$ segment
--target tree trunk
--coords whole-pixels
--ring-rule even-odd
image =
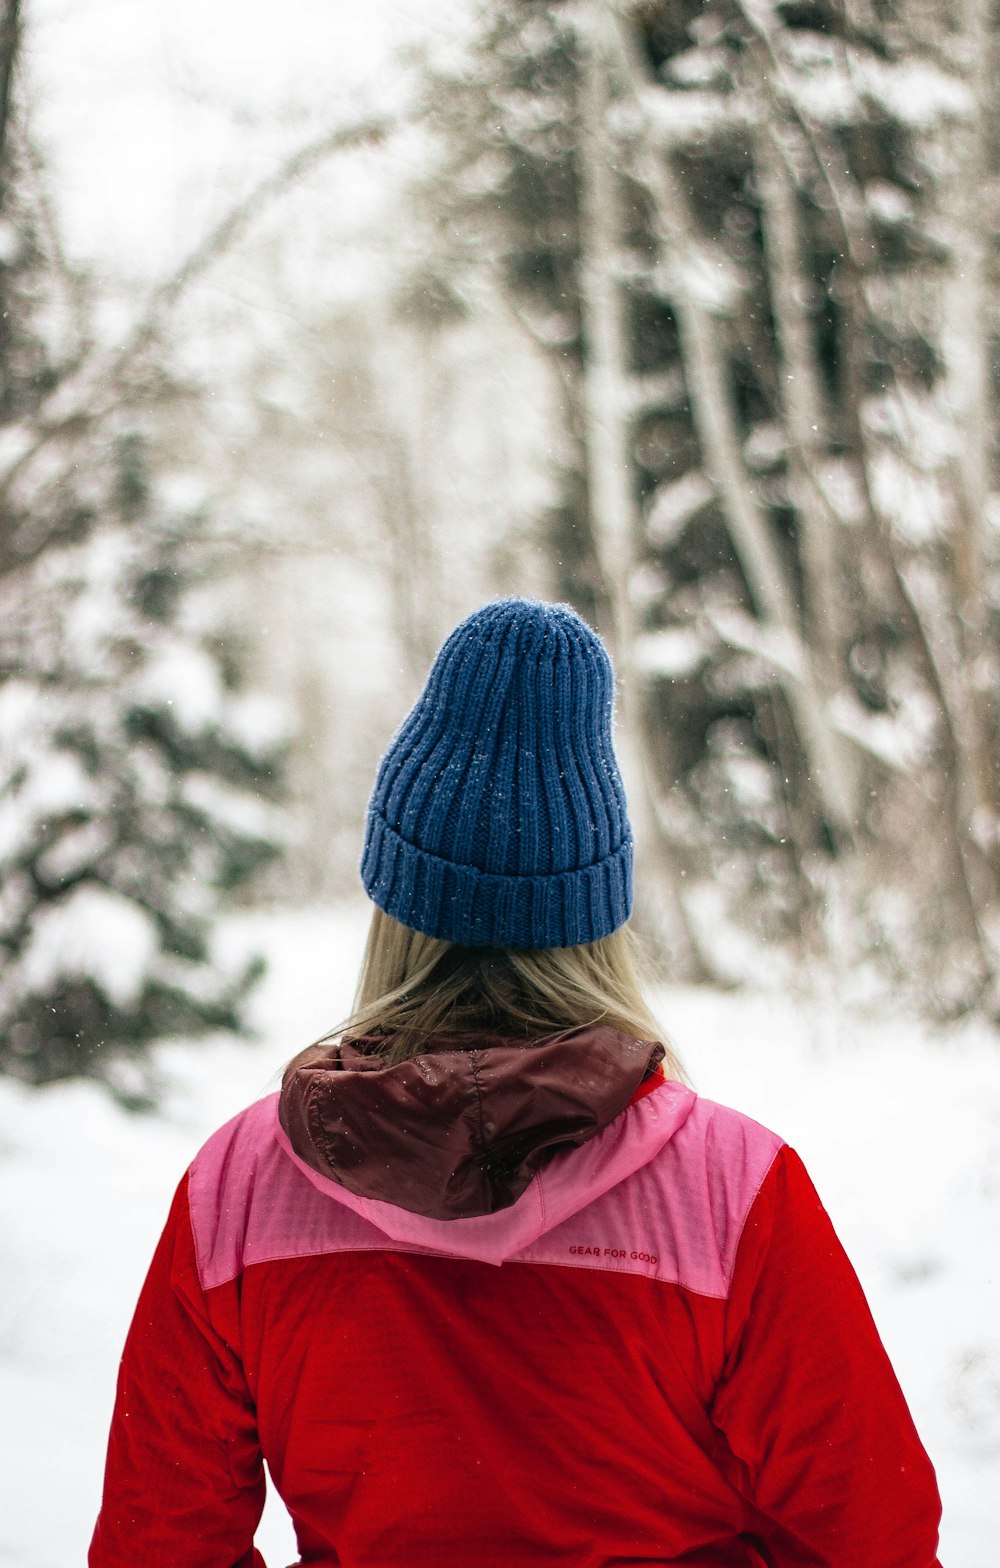
[[[789,466],[805,590],[805,631],[811,653],[816,682],[825,702],[839,689],[846,634],[841,563],[838,549],[837,520],[823,499],[817,476],[827,449],[826,414],[810,316],[806,304],[810,284],[804,262],[797,192],[781,142],[782,129],[770,104],[770,112],[757,120],[755,131],[755,166],[762,211],[767,276],[777,339],[779,383],[785,430],[789,445]]]
[[[848,323],[843,337],[849,348],[842,405],[852,449],[856,453],[857,471],[863,504],[863,542],[869,588],[876,585],[879,596],[896,617],[916,657],[919,671],[938,711],[940,763],[945,783],[941,820],[950,879],[951,907],[958,925],[957,937],[976,953],[982,983],[988,979],[991,963],[980,914],[980,901],[969,839],[966,805],[969,789],[965,776],[967,764],[951,694],[939,668],[932,641],[911,593],[892,543],[890,521],[880,515],[871,478],[869,440],[861,415],[863,394],[861,370],[854,347],[861,341],[865,308],[862,279],[853,268],[847,268],[843,282],[841,302]]]
[[[626,90],[638,110],[638,140],[633,171],[647,189],[652,200],[664,258],[663,290],[677,318],[694,420],[705,457],[706,469],[718,487],[730,535],[758,615],[789,651],[780,675],[807,763],[813,790],[832,836],[846,842],[853,836],[856,817],[855,772],[847,745],[831,725],[800,630],[798,610],[788,572],[743,465],[740,437],[718,318],[700,296],[695,278],[699,258],[694,226],[685,197],[668,158],[661,156],[649,128],[643,98],[646,87],[629,25],[616,17],[614,23],[619,69]]]
[[[13,77],[20,43],[20,0],[3,0],[0,12],[0,212],[5,207],[7,149],[10,121]]]
[[[580,26],[582,143],[581,148],[580,283],[585,344],[584,393],[587,469],[591,530],[610,613],[612,646],[618,671],[623,721],[617,741],[630,792],[639,867],[640,912],[651,911],[650,882],[643,879],[643,863],[652,862],[664,900],[664,938],[671,951],[671,976],[693,980],[711,979],[710,966],[699,949],[679,892],[676,862],[656,811],[657,790],[650,742],[648,693],[635,659],[637,625],[631,595],[640,531],[631,446],[631,357],[623,292],[619,280],[621,241],[619,174],[609,160],[608,114],[610,105],[604,10],[600,2],[589,5]]]
[[[990,166],[985,114],[992,94],[992,28],[986,0],[962,0],[958,13],[972,106],[969,117],[954,127],[954,176],[944,195],[952,254],[944,294],[943,348],[946,366],[946,396],[956,429],[959,433],[953,475],[957,512],[953,559],[956,622],[963,674],[964,742],[969,756],[967,809],[981,843],[987,844],[995,870],[1000,869],[1000,781],[996,751],[998,732],[995,681],[991,668],[987,605],[983,599],[985,507],[991,487],[992,404],[989,324],[992,308],[988,276],[988,243],[985,229],[993,217],[983,199],[983,185]]]

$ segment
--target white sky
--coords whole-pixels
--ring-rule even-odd
[[[36,0],[27,7],[26,59],[35,124],[50,160],[71,255],[130,273],[163,274],[215,214],[272,165],[276,156],[325,124],[351,119],[361,107],[387,107],[401,95],[401,77],[388,66],[394,48],[428,37],[449,49],[468,0],[282,0],[279,6],[259,0]]]

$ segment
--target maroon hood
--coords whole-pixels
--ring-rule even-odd
[[[384,1201],[425,1217],[451,1219],[489,1214],[513,1204],[548,1158],[559,1148],[582,1145],[621,1113],[664,1056],[663,1047],[603,1025],[591,1025],[528,1043],[490,1035],[437,1037],[426,1051],[396,1066],[386,1066],[374,1040],[346,1041],[287,1071],[280,1096],[279,1120],[296,1154],[313,1169],[359,1196]]]

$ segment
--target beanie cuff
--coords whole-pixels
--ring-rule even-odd
[[[631,915],[633,894],[633,848],[629,837],[617,851],[597,863],[579,869],[545,875],[499,875],[437,857],[404,840],[377,812],[369,813],[361,876],[368,895],[386,914],[426,935],[465,946],[531,948],[571,947],[600,940],[622,926]]]

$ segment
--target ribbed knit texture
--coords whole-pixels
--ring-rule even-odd
[[[487,605],[458,626],[442,646],[422,694],[382,758],[369,808],[361,876],[371,900],[401,923],[432,936],[466,945],[535,948],[579,945],[608,935],[628,919],[632,902],[632,841],[624,792],[612,742],[613,671],[598,636],[568,607],[512,598]]]

